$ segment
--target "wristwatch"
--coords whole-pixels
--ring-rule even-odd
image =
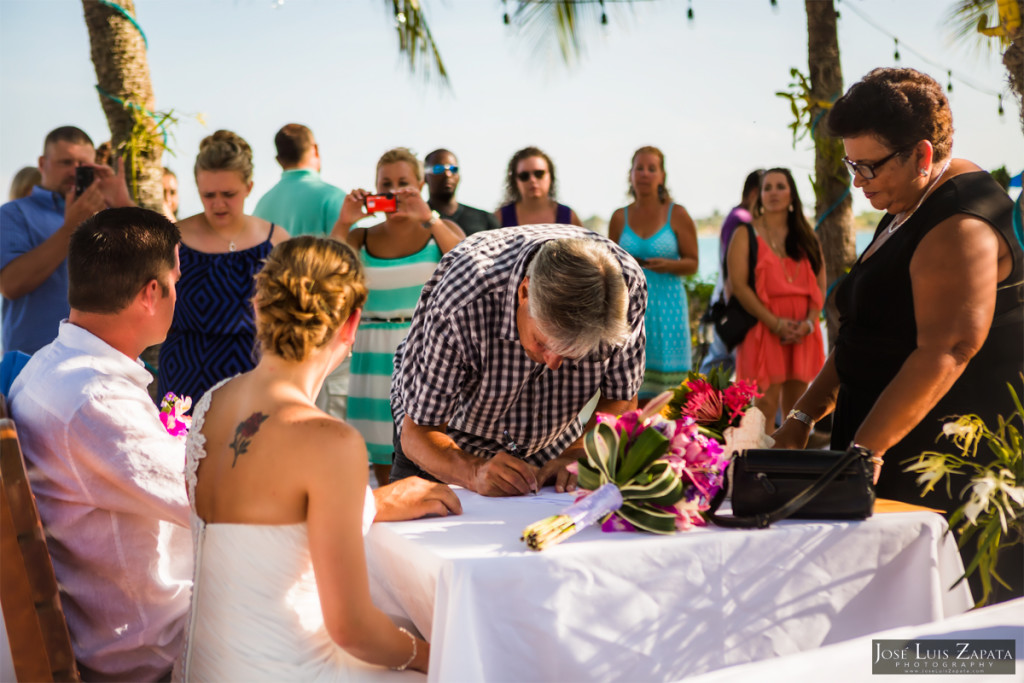
[[[786,417],[787,420],[791,418],[795,419],[808,425],[812,430],[816,422],[806,413],[795,408],[790,410]]]
[[[430,230],[432,225],[436,220],[441,220],[441,216],[439,212],[433,209],[431,213],[431,218],[426,221],[422,222],[422,228]]]

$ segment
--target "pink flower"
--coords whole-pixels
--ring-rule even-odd
[[[723,406],[721,394],[714,387],[704,380],[695,379],[688,382],[687,385],[690,390],[687,396],[685,407],[685,413],[694,417],[699,424],[712,424],[722,417]]]
[[[725,389],[723,396],[726,408],[731,416],[730,423],[742,417],[747,407],[752,403],[754,399],[763,395],[762,393],[758,392],[756,383],[749,381],[743,380],[732,385]]]
[[[613,514],[601,524],[601,530],[604,532],[631,532],[636,531],[635,527],[630,523],[616,514]]]

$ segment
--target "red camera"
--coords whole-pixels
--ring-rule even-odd
[[[391,193],[367,195],[364,201],[365,206],[368,213],[394,213],[397,209],[397,201],[395,195]]]

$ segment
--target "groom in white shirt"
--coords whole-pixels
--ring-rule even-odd
[[[68,258],[70,318],[61,323],[57,339],[34,354],[11,387],[10,407],[30,470],[31,482],[46,533],[75,653],[85,680],[156,681],[167,677],[181,649],[185,616],[189,607],[193,560],[184,472],[184,443],[168,434],[146,389],[153,378],[138,359],[144,348],[163,341],[173,317],[179,268],[177,227],[158,213],[133,207],[104,210],[81,224],[71,236]],[[429,514],[460,513],[459,501],[448,487],[417,480],[376,489],[377,521],[409,519]]]
[[[192,576],[192,553],[187,496],[183,478],[184,450],[182,442],[168,434],[146,389],[153,378],[137,359],[145,348],[164,339],[173,315],[179,272],[177,227],[158,213],[135,207],[105,210],[84,222],[71,236],[68,259],[70,318],[61,323],[56,340],[36,352],[11,387],[11,408],[31,474],[31,481],[44,525],[76,656],[86,680],[157,680],[167,676],[180,650]]]

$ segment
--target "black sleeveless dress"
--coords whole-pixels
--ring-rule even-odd
[[[914,473],[903,472],[904,462],[926,450],[956,453],[952,443],[944,439],[936,441],[949,415],[977,414],[994,430],[999,415],[1007,416],[1014,408],[1006,383],[1011,383],[1022,396],[1021,375],[1024,369],[1024,257],[1012,230],[1013,202],[988,173],[981,171],[958,175],[941,185],[878,251],[867,260],[859,259],[835,292],[840,324],[834,355],[840,386],[833,422],[832,449],[845,450],[875,402],[915,348],[917,335],[909,263],[920,241],[935,226],[955,213],[977,217],[992,225],[1010,247],[1014,264],[1010,275],[998,285],[993,323],[984,345],[946,395],[905,438],[888,450],[876,490],[878,496],[941,509],[948,513],[963,502],[958,498],[967,478],[953,479],[950,498],[943,483],[923,499]],[[884,217],[876,230],[875,238],[892,223],[892,215]],[[988,450],[980,447],[978,457],[986,457]]]

